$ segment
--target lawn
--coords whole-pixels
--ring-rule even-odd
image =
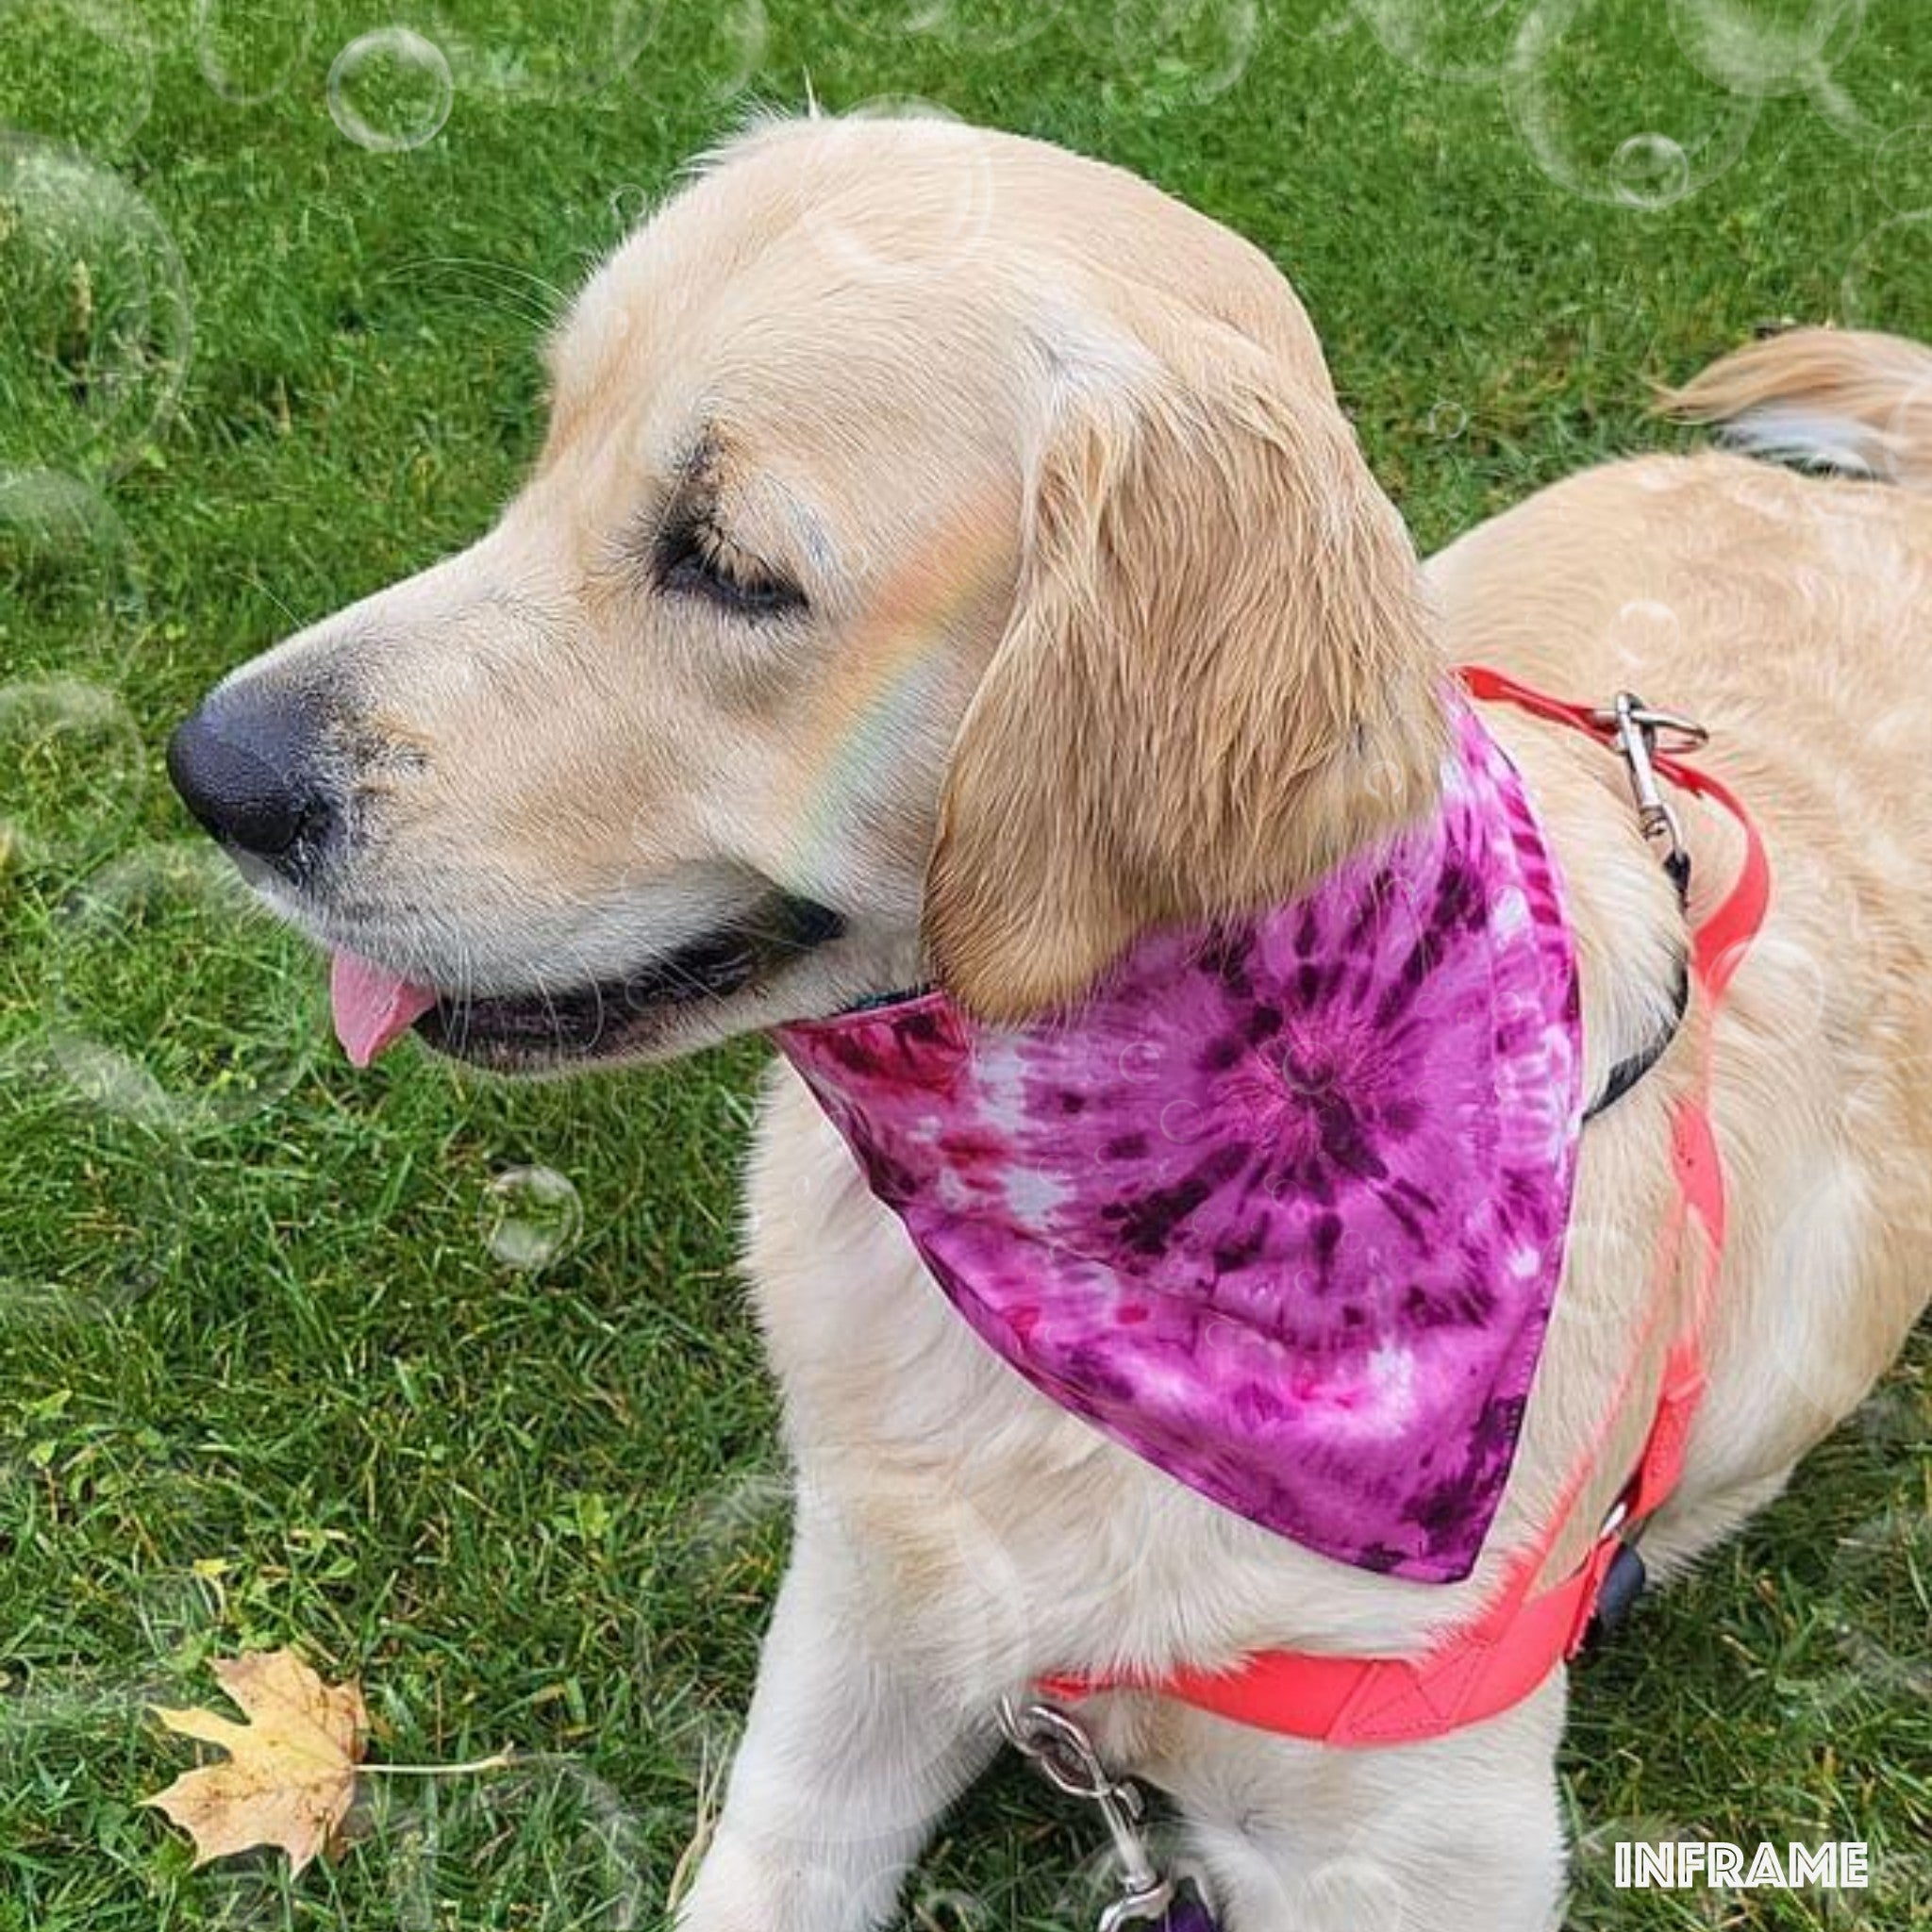
[[[1124,162],[1252,236],[1296,278],[1374,462],[1426,546],[1594,458],[1666,442],[1644,396],[1770,322],[1834,318],[1932,336],[1932,42],[1909,0],[423,0],[386,39],[380,8],[302,0],[0,0],[0,1932],[652,1926],[730,1744],[786,1541],[773,1406],[733,1269],[732,1194],[761,1046],[581,1089],[508,1090],[408,1052],[357,1075],[330,1046],[315,962],[246,911],[160,776],[167,729],[225,667],[481,532],[537,442],[541,329],[585,270],[748,108],[919,100]],[[1932,1352],[1915,1355],[1808,1466],[1793,1493],[1581,1674],[1563,1775],[1580,1842],[1575,1928],[1932,1925]],[[450,1762],[517,1745],[526,1762],[493,1778],[381,1787],[347,1856],[293,1884],[267,1858],[191,1872],[189,1847],[139,1802],[192,1759],[143,1707],[207,1699],[208,1657],[284,1642],[366,1684],[384,1759]],[[1008,1770],[951,1821],[908,1902],[923,1927],[1077,1927],[1094,1914],[1086,1824]],[[1727,1840],[1869,1839],[1876,1882],[1864,1895],[1617,1894],[1609,1840],[1681,1830]]]

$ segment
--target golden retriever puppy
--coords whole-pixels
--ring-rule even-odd
[[[552,419],[535,474],[474,547],[283,643],[225,680],[171,747],[176,783],[274,907],[334,951],[343,1038],[364,1058],[409,1025],[435,1049],[504,1073],[544,1074],[663,1058],[934,981],[978,1025],[1013,1028],[1074,1009],[1143,935],[1284,906],[1432,811],[1443,766],[1447,665],[1474,658],[1592,703],[1626,686],[1701,721],[1769,841],[1776,897],[1718,1024],[1711,1062],[1732,1221],[1687,1474],[1643,1545],[1653,1570],[1684,1564],[1766,1501],[1895,1356],[1925,1298],[1932,1238],[1932,840],[1925,619],[1932,596],[1932,354],[1887,339],[1809,333],[1748,349],[1690,386],[1683,407],[1770,443],[1863,466],[1874,480],[1814,480],[1731,455],[1616,462],[1541,493],[1422,567],[1338,407],[1309,320],[1275,266],[1230,232],[1124,174],[1042,144],[932,120],[764,125],[713,158],[596,274],[550,347]],[[1697,1010],[1654,1067],[1579,1134],[1562,1274],[1500,1504],[1465,1574],[1427,1580],[1324,1555],[1182,1483],[1024,1380],[965,1324],[800,1077],[781,1059],[767,1075],[747,1191],[745,1256],[798,1473],[797,1535],[727,1797],[681,1914],[688,1932],[850,1932],[883,1922],[937,1818],[997,1748],[996,1706],[1043,1674],[1217,1668],[1267,1649],[1410,1657],[1477,1614],[1551,1524],[1566,1470],[1590,1472],[1547,1574],[1573,1568],[1626,1483],[1648,1429],[1671,1323],[1654,1321],[1673,1106],[1697,1075]],[[1172,1794],[1226,1932],[1534,1932],[1559,1918],[1566,1858],[1553,1767],[1567,1693],[1563,1668],[1487,1721],[1398,1748],[1344,1748],[1236,1723],[1154,1692],[1114,1689],[1081,1707],[1111,1763]],[[1482,719],[1522,777],[1560,874],[1575,962],[1582,1095],[1671,1039],[1688,928],[1610,753],[1588,737],[1491,704]],[[1699,918],[1737,873],[1740,837],[1724,813],[1676,796]]]

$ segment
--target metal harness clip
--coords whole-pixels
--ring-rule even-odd
[[[1144,1816],[1144,1801],[1138,1786],[1109,1774],[1086,1729],[1063,1710],[1042,1701],[1022,1705],[1009,1697],[1001,1701],[998,1721],[1007,1739],[1058,1790],[1096,1805],[1108,1828],[1121,1869],[1121,1895],[1102,1915],[1098,1932],[1119,1932],[1132,1924],[1162,1922],[1175,1899],[1176,1884],[1155,1864],[1140,1827]]]
[[[1708,741],[1708,730],[1692,721],[1648,707],[1636,693],[1626,691],[1617,693],[1610,708],[1592,710],[1591,723],[1608,734],[1613,746],[1626,762],[1641,829],[1647,840],[1664,840],[1669,859],[1681,860],[1685,851],[1680,822],[1659,789],[1653,756],[1660,749],[1667,755],[1697,749]]]

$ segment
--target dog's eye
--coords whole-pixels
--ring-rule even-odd
[[[807,600],[799,585],[726,542],[713,526],[694,522],[667,528],[659,541],[657,577],[666,592],[699,596],[734,614],[755,617],[774,616],[805,608]]]

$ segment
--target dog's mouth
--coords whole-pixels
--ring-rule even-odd
[[[618,977],[521,993],[467,993],[413,982],[345,951],[333,955],[330,993],[338,1037],[353,1064],[364,1066],[411,1030],[438,1052],[500,1073],[525,1073],[613,1060],[643,1048],[682,1013],[745,991],[778,968],[840,935],[844,923],[834,909],[790,893],[773,892],[751,912],[722,924]]]

